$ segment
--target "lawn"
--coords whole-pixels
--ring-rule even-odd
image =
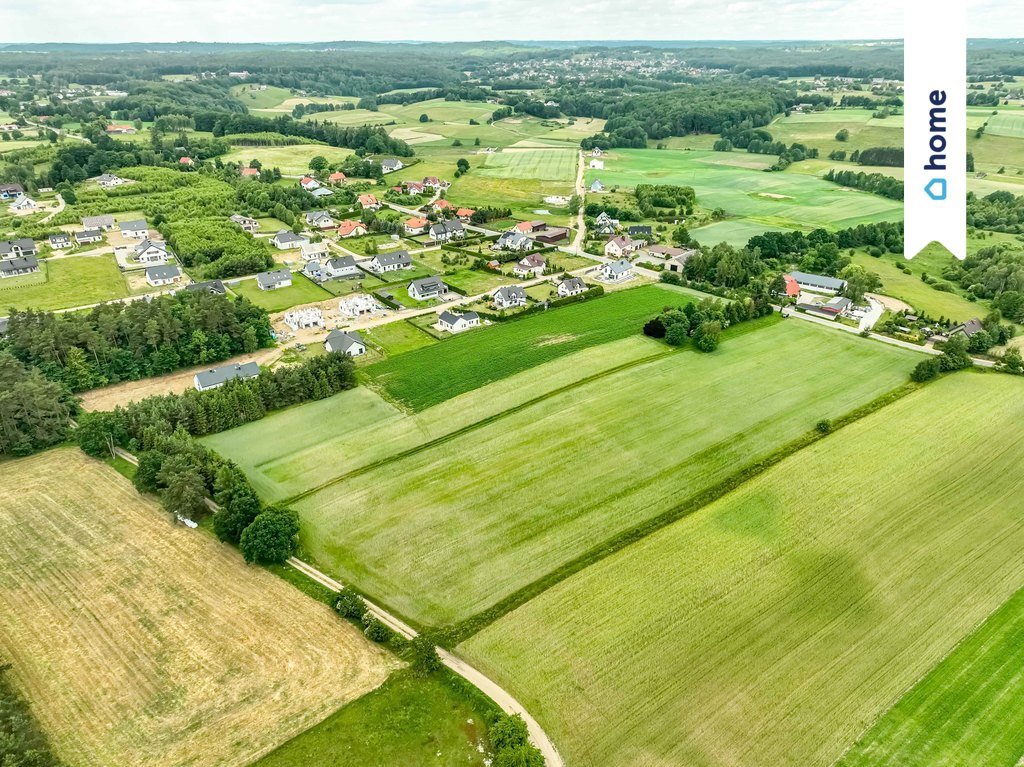
[[[439,345],[417,350],[375,364],[365,369],[370,384],[404,407],[421,410],[458,395],[540,364],[588,347],[627,337],[638,332],[643,323],[666,305],[682,306],[691,301],[690,295],[663,285],[653,285],[625,291],[518,320],[500,323],[482,331],[462,334]]]
[[[101,256],[85,256],[40,260],[41,270],[39,274],[9,278],[0,282],[0,311],[6,312],[9,308],[51,310],[87,305],[129,296],[129,290],[113,256],[108,254]]]
[[[248,279],[230,283],[230,290],[236,294],[244,296],[270,313],[283,311],[294,306],[319,302],[332,298],[332,294],[314,283],[300,273],[292,272],[292,286],[270,290],[260,290],[255,279]]]
[[[1024,749],[1024,591],[1019,591],[884,715],[839,763],[839,767],[958,767],[962,765],[985,765],[989,767],[1016,767]]]
[[[976,316],[987,313],[986,304],[969,301],[958,293],[938,291],[920,280],[920,266],[916,272],[912,260],[910,264],[913,273],[909,275],[898,268],[896,264],[907,263],[900,254],[889,254],[878,259],[859,251],[853,258],[853,262],[879,275],[882,280],[882,288],[879,292],[905,301],[913,306],[916,310],[934,318],[945,317],[961,322]],[[935,278],[942,279],[941,272],[929,271]]]
[[[389,357],[436,343],[435,339],[408,321],[403,320],[365,329],[362,333],[367,342],[377,347]]]
[[[225,162],[234,162],[248,165],[252,159],[260,160],[261,166],[268,169],[278,167],[284,175],[298,176],[308,172],[310,159],[317,156],[323,156],[331,163],[341,163],[353,150],[316,144],[299,144],[291,146],[238,146],[221,158]]]
[[[152,500],[138,495],[128,480],[103,463],[88,458],[76,449],[61,449],[6,463],[7,479],[0,488],[0,653],[13,667],[13,679],[26,696],[60,756],[75,767],[136,764],[159,767],[247,764],[303,731],[343,705],[381,685],[397,662],[320,604],[263,569],[246,566],[238,552],[205,534],[172,523],[166,511]]]
[[[570,763],[581,767],[647,764],[831,766],[869,725],[1024,584],[1024,522],[1020,514],[1019,468],[1024,462],[1024,435],[1017,426],[1024,414],[1024,383],[1003,375],[964,373],[932,384],[806,448],[711,505],[570,578],[485,629],[459,648],[475,665],[512,692],[540,721]],[[938,715],[935,726],[955,731],[968,722]],[[809,367],[793,364],[803,380]],[[858,378],[869,375],[857,364]]]
[[[777,321],[761,328],[741,325],[713,356],[690,351],[666,355],[572,387],[437,444],[398,456],[342,478],[293,503],[303,517],[302,545],[319,566],[353,583],[415,621],[436,626],[464,620],[616,536],[676,507],[813,428],[818,420],[837,417],[904,382],[917,355],[799,323]],[[475,331],[430,348],[439,353],[464,338],[485,337],[489,331]]]

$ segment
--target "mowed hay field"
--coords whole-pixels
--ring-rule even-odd
[[[742,325],[710,356],[691,351],[667,354],[559,392],[453,438],[368,467],[293,503],[303,518],[302,546],[321,568],[355,584],[412,619],[432,625],[453,623],[479,612],[625,530],[672,510],[813,428],[818,419],[838,417],[903,383],[916,359],[913,353],[839,334],[806,323],[778,321],[767,326]]]
[[[263,168],[270,169],[278,167],[284,175],[300,175],[308,172],[310,159],[317,156],[323,156],[331,163],[341,163],[348,156],[352,154],[352,150],[317,144],[300,144],[291,146],[235,146],[232,151],[222,158],[224,162],[235,162],[247,165],[254,159],[258,160]]]
[[[458,649],[511,692],[536,716],[572,765],[829,766],[879,717],[971,631],[1024,584],[1024,526],[1019,467],[1024,464],[1024,382],[1007,376],[966,372],[936,382],[806,448],[715,503],[570,578],[483,630]]]
[[[205,534],[173,524],[158,504],[137,494],[128,479],[75,449],[61,449],[5,464],[5,481],[0,486],[0,657],[12,663],[14,677],[59,753],[71,767],[119,765],[167,766],[245,765],[324,718],[339,707],[381,684],[396,662],[329,610],[263,569],[246,566],[237,552]]]
[[[1018,592],[898,702],[856,745],[839,763],[840,767],[958,767],[962,765],[984,765],[988,767],[1017,767],[1024,752],[1024,593]]]

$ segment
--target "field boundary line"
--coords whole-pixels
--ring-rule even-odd
[[[563,394],[576,388],[602,379],[610,375],[660,359],[685,350],[677,350],[669,349],[604,370],[531,399],[401,452],[390,455],[351,470],[333,479],[284,499],[279,503],[290,504],[308,497],[350,479],[440,445],[529,408],[555,396]]]
[[[438,630],[438,636],[454,647],[463,642],[506,615],[569,577],[711,504],[794,454],[845,427],[923,388],[926,384],[907,382],[834,420],[830,432],[811,430],[776,449],[761,459],[662,513],[615,535],[509,595],[491,607],[456,623]]]

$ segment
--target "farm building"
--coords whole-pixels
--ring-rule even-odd
[[[797,271],[789,272],[790,277],[795,280],[797,284],[801,289],[826,293],[837,293],[846,288],[846,281],[840,279],[822,275],[811,274]]]
[[[220,387],[230,381],[239,379],[244,380],[258,376],[260,372],[259,365],[255,362],[247,362],[227,365],[205,371],[195,374],[193,381],[194,388],[199,391],[205,391]]]
[[[845,314],[854,306],[850,299],[844,297],[836,296],[823,303],[801,302],[797,304],[797,309],[811,315],[827,319],[833,320]]]
[[[175,265],[164,265],[162,266],[151,266],[146,269],[146,280],[148,284],[154,287],[158,287],[176,283],[182,276],[181,270]]]
[[[408,288],[408,295],[415,300],[420,301],[443,298],[449,291],[449,287],[437,276],[432,276],[410,281]]]
[[[470,311],[462,313],[456,313],[446,310],[439,315],[438,321],[438,325],[441,329],[451,333],[457,333],[480,325],[480,317],[478,313]]]
[[[333,330],[327,337],[324,344],[325,349],[330,353],[342,353],[353,357],[363,355],[366,351],[366,347],[359,333],[355,331],[349,331]]]
[[[539,232],[535,232],[531,237],[537,242],[547,244],[555,244],[564,240],[568,239],[569,231],[566,227],[549,227]]]
[[[259,290],[273,290],[292,286],[292,276],[290,271],[286,269],[278,269],[257,274],[256,279]]]
[[[328,188],[320,186],[322,187],[312,190],[311,194],[316,198],[321,199],[329,196],[333,196],[334,192]]]
[[[499,287],[492,295],[492,299],[494,307],[499,310],[517,307],[526,306],[527,302],[527,295],[522,287],[515,285]]]
[[[533,221],[525,221],[517,223],[513,228],[514,231],[517,231],[527,235],[542,231],[547,228],[546,222],[539,220],[535,220]]]

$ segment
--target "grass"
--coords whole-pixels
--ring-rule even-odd
[[[381,687],[342,708],[320,723],[255,763],[253,767],[334,767],[340,764],[358,765],[362,767],[390,767],[394,765],[483,766],[486,755],[486,721],[492,706],[461,693],[458,681],[449,681],[443,673],[424,678],[402,670],[394,674]]]
[[[936,382],[794,455],[717,502],[568,579],[491,626],[459,648],[473,663],[504,685],[539,719],[571,764],[831,765],[864,728],[1024,583],[1024,524],[1019,515],[1017,469],[1024,457],[1024,440],[1015,424],[1024,413],[1020,381],[990,374],[966,373]]]
[[[260,290],[255,279],[241,280],[230,284],[232,292],[250,299],[253,303],[271,313],[282,311],[294,306],[318,302],[332,298],[332,294],[314,283],[300,273],[292,273],[292,286],[270,290]]]
[[[331,163],[339,163],[352,154],[352,150],[316,144],[299,144],[291,146],[244,146],[236,147],[221,158],[225,162],[234,162],[248,165],[252,159],[259,160],[263,168],[279,168],[282,174],[296,176],[309,172],[309,162],[313,157],[323,156]]]
[[[819,328],[778,322],[727,339],[718,354],[673,353],[570,387],[437,444],[429,444],[349,474],[292,503],[304,519],[302,545],[320,566],[367,591],[413,620],[436,626],[464,620],[625,530],[659,515],[813,428],[818,419],[835,418],[902,383],[916,358],[912,353],[831,334]],[[803,371],[798,380],[787,377],[788,370]],[[858,369],[858,376],[843,376],[849,369]],[[433,348],[442,351],[455,338]]]
[[[250,109],[266,109],[275,107],[291,97],[292,93],[288,89],[275,86],[267,86],[262,90],[256,90],[252,85],[244,84],[232,86],[230,91],[233,96],[238,99]]]
[[[541,180],[572,182],[576,175],[577,151],[566,149],[540,149],[506,150],[495,154],[485,155],[482,165],[471,171],[494,178],[532,179]]]
[[[1024,591],[1018,591],[911,690],[868,731],[839,763],[840,767],[956,767],[960,765],[1016,766],[1024,749],[1024,611]]]
[[[821,157],[827,157],[830,152],[837,150],[851,152],[872,147],[903,146],[903,115],[895,115],[882,119],[872,118],[873,109],[831,109],[824,112],[794,113],[787,117],[778,117],[767,129],[774,138],[787,144],[801,143],[812,148],[817,148]],[[849,139],[844,142],[836,141],[835,134],[842,129],[849,131]]]
[[[25,309],[53,310],[86,305],[122,298],[129,295],[128,288],[112,254],[98,257],[86,256],[41,260],[40,264],[41,270],[38,274],[9,278],[0,282],[0,306],[4,311],[10,308]]]
[[[462,334],[440,345],[418,350],[374,364],[366,369],[369,383],[403,407],[420,410],[492,382],[584,348],[633,335],[644,322],[667,305],[683,306],[693,299],[659,284],[615,293],[602,298],[496,325],[482,331]]]
[[[379,686],[397,663],[324,605],[306,598],[266,571],[245,565],[238,552],[203,533],[173,524],[156,502],[138,495],[129,482],[112,468],[70,447],[7,463],[8,479],[0,489],[0,523],[5,531],[0,566],[0,654],[13,661],[13,680],[26,696],[59,755],[74,765],[143,764],[156,766],[246,764],[298,734],[339,707]]]
[[[362,331],[365,340],[378,348],[389,356],[393,356],[434,344],[437,341],[428,334],[409,322],[404,320],[373,327]]]

